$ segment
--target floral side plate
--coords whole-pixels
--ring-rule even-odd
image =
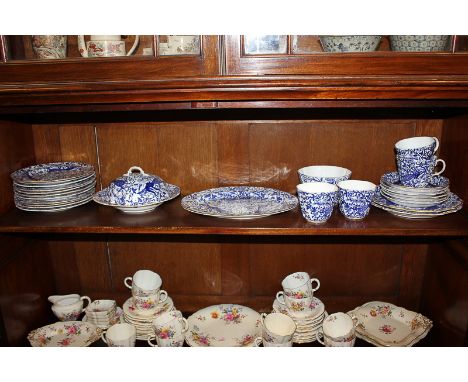
[[[239,186],[227,187],[209,189],[186,196],[182,200],[182,207],[190,212],[215,217],[237,219],[246,219],[262,217],[289,211],[297,206],[298,200],[295,196],[286,192],[274,189],[261,187]]]
[[[81,347],[88,346],[99,339],[102,333],[102,330],[96,326],[88,322],[78,321],[67,321],[65,322],[59,322],[36,329],[30,332],[28,336],[28,339],[32,347]]]
[[[185,338],[188,345],[196,347],[204,346],[219,347],[237,347],[254,346],[256,338],[262,336],[262,327],[260,314],[250,308],[241,305],[231,304],[220,304],[211,306],[200,310],[192,315],[187,319],[189,327]]]
[[[433,324],[431,320],[419,313],[413,312],[386,302],[375,301],[364,304],[347,313],[356,316],[358,320],[356,331],[356,336],[378,346],[412,346],[427,335]]]

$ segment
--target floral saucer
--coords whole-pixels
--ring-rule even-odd
[[[313,296],[312,301],[309,309],[301,311],[292,311],[288,309],[285,305],[281,305],[276,298],[273,304],[273,309],[278,312],[285,314],[296,320],[307,322],[312,322],[323,314],[325,310],[325,306],[321,300]]]
[[[222,304],[220,305],[215,305],[202,309],[190,316],[187,320],[189,329],[186,334],[186,341],[188,345],[196,347],[202,346],[235,347],[255,346],[255,338],[262,336],[262,327],[260,314],[250,308],[241,305],[231,304]]]
[[[143,310],[139,309],[134,305],[133,301],[133,297],[128,298],[123,305],[123,309],[125,316],[126,316],[136,321],[146,322],[153,317],[171,309],[174,305],[173,300],[168,296],[165,301],[156,305],[156,307],[150,310]]]
[[[28,336],[28,339],[32,347],[81,347],[88,346],[99,339],[103,331],[95,325],[87,322],[77,321],[67,321],[65,322],[59,322],[36,329],[30,332]]]
[[[358,324],[356,328],[356,336],[378,346],[412,346],[427,335],[433,324],[431,320],[421,314],[398,307],[392,304],[378,301],[373,301],[356,308],[347,314],[354,315],[358,320]]]

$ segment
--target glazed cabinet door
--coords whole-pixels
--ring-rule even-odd
[[[21,83],[66,82],[83,81],[92,82],[153,80],[164,78],[216,75],[220,74],[219,51],[219,36],[180,35],[110,36],[72,36],[52,35],[18,36],[1,36],[1,58],[4,64],[0,73],[0,83]]]
[[[306,35],[250,35],[234,36],[225,36],[226,73],[230,75],[326,75],[334,76],[355,75],[428,75],[432,74],[443,75],[468,74],[467,36],[328,36]]]

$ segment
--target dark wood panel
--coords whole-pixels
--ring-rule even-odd
[[[468,117],[462,115],[461,117],[446,119],[443,124],[443,133],[441,145],[441,153],[440,157],[446,161],[447,167],[443,175],[449,178],[450,182],[450,189],[463,199],[466,203],[468,199]],[[467,205],[465,202],[464,209],[467,210]]]
[[[13,206],[13,194],[12,181],[10,175],[13,171],[35,163],[34,154],[34,150],[31,126],[29,125],[11,122],[0,121],[0,153],[2,154],[0,158],[0,213],[5,212]]]
[[[250,174],[252,184],[266,185],[295,193],[296,186],[299,182],[297,170],[302,167],[316,164],[341,166],[351,170],[353,179],[368,180],[378,184],[381,176],[385,173],[396,170],[394,151],[394,144],[400,139],[417,135],[416,127],[423,122],[386,120],[376,121],[338,121],[321,121],[278,123],[261,123],[251,124],[249,142],[251,162]],[[439,121],[431,122],[432,125],[440,125]],[[417,130],[423,131],[422,127]]]
[[[196,122],[198,123],[165,123],[129,124],[116,126],[98,125],[98,137],[101,169],[103,178],[103,186],[107,187],[112,180],[128,171],[131,166],[139,166],[146,172],[159,176],[169,183],[179,185],[183,194],[187,194],[216,186],[218,181],[216,142],[216,128],[210,123]]]
[[[426,271],[423,289],[421,311],[425,315],[434,321],[434,326],[430,333],[432,343],[441,346],[467,346],[466,341],[468,330],[468,241],[462,239],[445,243],[431,245],[428,254]]]
[[[287,275],[297,271],[307,271],[311,277],[319,278],[321,284],[320,289],[316,292],[317,297],[324,296],[365,296],[369,295],[396,296],[399,292],[400,271],[403,248],[402,244],[364,244],[342,243],[333,244],[330,240],[323,244],[317,244],[311,243],[307,245],[290,243],[254,244],[250,245],[250,267],[252,288],[251,295],[270,296],[273,302],[275,295],[281,289],[281,282]]]
[[[110,260],[114,289],[119,292],[127,291],[129,298],[132,292],[123,285],[125,277],[132,276],[139,269],[149,269],[159,274],[163,281],[162,289],[166,290],[169,295],[181,293],[189,295],[216,295],[221,294],[221,268],[220,243],[209,243],[189,242],[185,243],[177,242],[162,242],[158,241],[148,242],[137,242],[130,240],[126,242],[109,242]]]
[[[47,250],[44,242],[32,241],[22,247],[15,249],[15,256],[0,265],[0,309],[6,331],[9,346],[17,346],[25,344],[27,334],[37,327],[55,321],[46,297],[54,293],[54,277]],[[2,239],[2,248],[7,251],[9,247],[6,237],[5,243]]]

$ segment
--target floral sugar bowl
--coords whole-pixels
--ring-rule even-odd
[[[134,166],[129,169],[127,173],[112,181],[108,187],[96,193],[93,198],[94,201],[100,204],[114,207],[126,213],[134,213],[132,214],[144,213],[152,211],[161,204],[176,197],[180,194],[180,188],[174,185],[168,184],[156,175],[146,174],[140,167]]]

